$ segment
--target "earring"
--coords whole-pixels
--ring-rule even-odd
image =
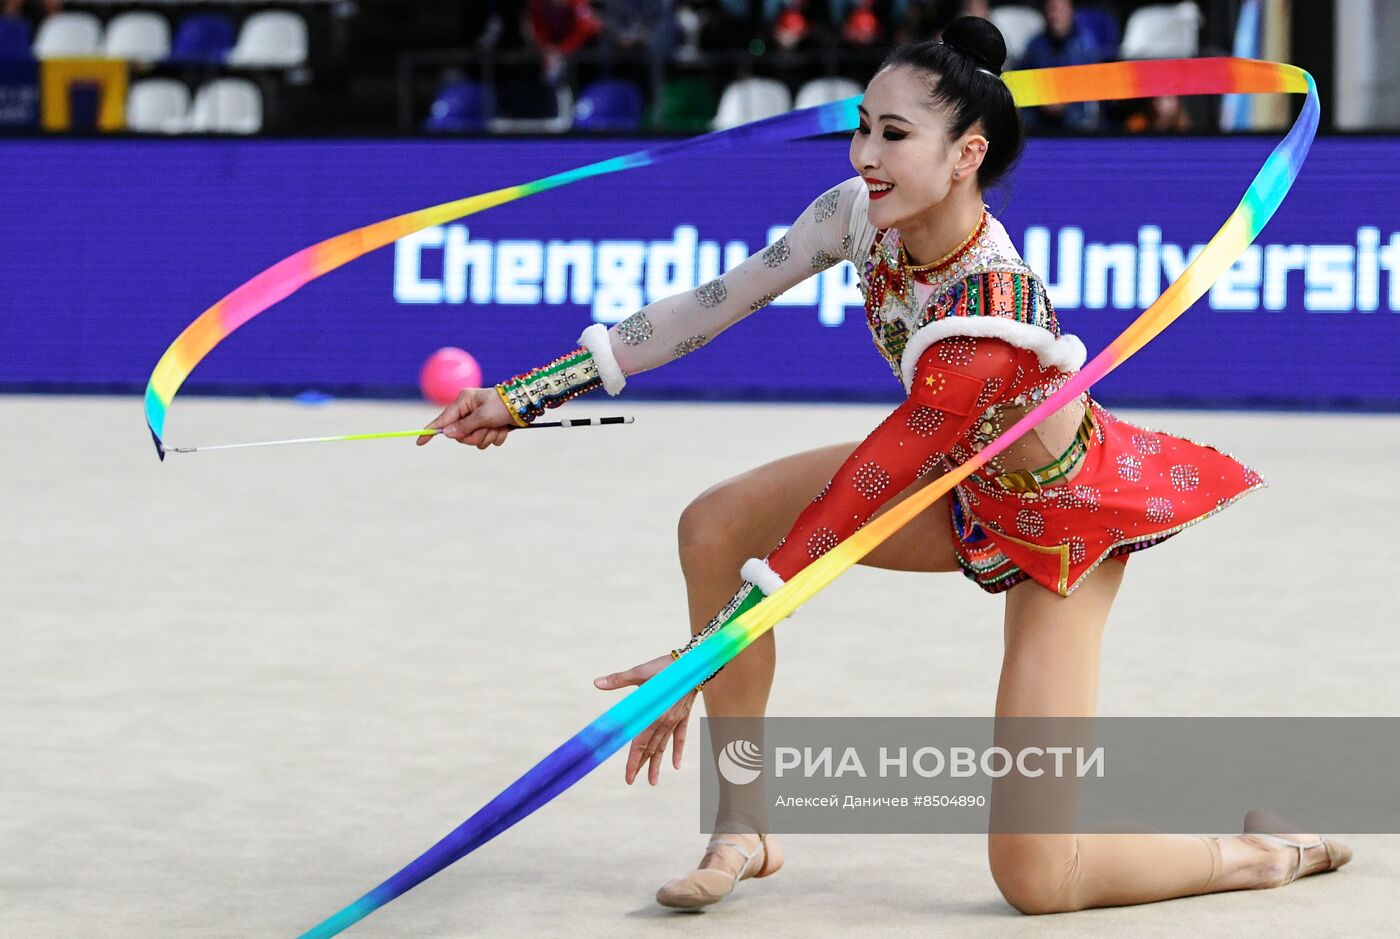
[[[960,178],[960,172],[956,172],[953,174],[953,178],[956,179]]]

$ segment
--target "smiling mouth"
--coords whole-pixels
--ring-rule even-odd
[[[867,187],[869,194],[870,200],[877,200],[889,194],[894,189],[894,184],[882,181],[867,179]]]

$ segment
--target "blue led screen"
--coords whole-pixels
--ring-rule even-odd
[[[305,245],[372,221],[643,148],[645,140],[439,140],[375,141],[27,139],[0,143],[7,167],[0,188],[0,390],[140,390],[162,350],[197,314],[247,278]],[[844,139],[821,139],[666,163],[549,191],[404,240],[334,272],[256,319],[214,350],[184,391],[411,395],[424,358],[450,344],[473,352],[491,382],[557,357],[593,322],[615,322],[646,303],[703,281],[773,241],[816,195],[852,174]],[[1292,194],[1253,248],[1206,298],[1095,390],[1109,403],[1400,408],[1400,140],[1341,138],[1319,140]],[[1275,141],[1253,138],[1033,140],[1007,187],[987,197],[1029,263],[1045,277],[1064,329],[1081,336],[1092,355],[1131,321],[1224,221]],[[625,394],[651,397],[897,399],[901,389],[871,344],[850,264],[813,277],[680,362],[632,378]]]

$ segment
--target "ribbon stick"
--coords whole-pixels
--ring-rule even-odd
[[[909,496],[792,577],[785,585],[673,662],[560,746],[442,840],[383,883],[303,935],[308,938],[333,936],[480,846],[558,795],[638,734],[704,678],[710,675],[1011,443],[1126,360],[1193,304],[1254,240],[1292,186],[1317,130],[1319,105],[1313,80],[1305,71],[1286,65],[1237,58],[1121,63],[1014,72],[1003,76],[1020,106],[1178,94],[1293,93],[1306,95],[1302,111],[1284,140],[1274,150],[1248,188],[1240,204],[1202,252],[1148,309],[1069,381],[972,458]],[[855,98],[841,103],[853,110]]]
[[[196,447],[164,447],[165,453],[190,453],[210,451],[325,442],[349,442],[393,438],[435,436],[444,432],[440,429],[420,429],[331,436],[323,436],[200,446]],[[554,421],[537,421],[522,427],[511,427],[509,431],[560,427],[565,428],[633,423],[636,419],[628,415],[597,418],[577,418]]]

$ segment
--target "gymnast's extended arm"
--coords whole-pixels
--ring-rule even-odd
[[[853,177],[813,200],[783,237],[729,271],[691,290],[657,300],[610,328],[597,323],[582,331],[579,347],[545,365],[513,377],[491,389],[469,389],[428,425],[459,441],[482,446],[483,438],[499,444],[510,427],[526,426],[546,410],[602,386],[611,396],[620,393],[628,376],[675,361],[713,340],[719,333],[758,310],[802,280],[852,257],[855,241],[853,230],[867,224],[863,211],[855,212],[865,184],[860,177]]]

